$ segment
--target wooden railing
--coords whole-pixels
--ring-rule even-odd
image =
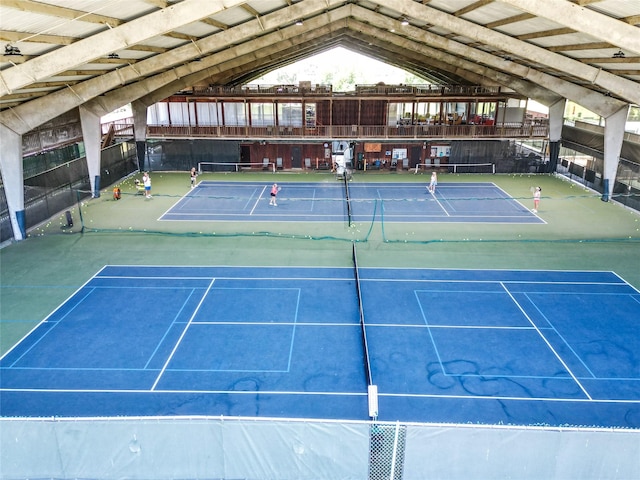
[[[420,139],[479,138],[548,138],[548,125],[539,123],[507,123],[494,125],[414,125],[392,126],[358,126],[360,125],[303,127],[287,126],[190,126],[148,125],[147,138],[199,138],[206,137],[236,139],[262,138],[267,139],[308,139],[319,138],[370,139],[374,140],[395,139],[415,140]]]
[[[212,85],[204,87],[195,87],[188,91],[178,93],[193,96],[253,96],[302,95],[334,95],[342,97],[368,95],[381,96],[413,95],[419,97],[427,96],[431,97],[436,96],[493,96],[502,93],[500,87],[494,86],[444,85],[419,84],[413,85],[389,85],[381,84],[370,84],[356,85],[354,91],[342,92],[334,92],[331,84],[291,84],[257,85],[252,84],[239,86]]]

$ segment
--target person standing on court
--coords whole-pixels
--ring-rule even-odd
[[[436,189],[437,183],[437,174],[434,170],[431,175],[430,183],[428,189],[430,193],[434,194]]]
[[[539,206],[541,195],[541,186],[540,188],[539,186],[535,188],[533,198],[534,203],[534,207],[532,211],[533,213],[537,213]]]
[[[149,175],[148,172],[145,172],[142,179],[145,191],[145,197],[148,198],[152,198],[151,193],[151,180]]]
[[[190,178],[191,186],[192,190],[195,186],[196,184],[197,173],[195,167],[191,169],[190,174]]]
[[[271,199],[269,205],[277,206],[277,196],[279,189],[277,183],[274,183],[271,188],[270,195]]]

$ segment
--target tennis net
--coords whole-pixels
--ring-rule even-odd
[[[366,374],[367,384],[372,386],[372,376],[366,330],[361,291],[360,281],[358,268],[356,246],[354,241],[352,244],[352,254],[354,270],[356,291],[359,311],[359,318],[361,329],[361,333],[363,345],[365,370]]]
[[[422,171],[439,170],[445,170],[449,173],[458,174],[496,174],[496,165],[493,163],[475,163],[453,164],[445,163],[441,164],[429,163],[419,163],[415,165],[414,175]]]
[[[198,173],[200,174],[204,173],[225,172],[242,172],[246,171],[261,172],[266,171],[276,173],[276,164],[265,159],[263,162],[251,162],[253,163],[246,162],[242,163],[234,162],[198,162]]]
[[[343,177],[345,189],[345,193],[346,203],[348,222],[348,226],[352,226],[352,209],[350,196],[349,191],[349,184],[348,186],[349,181],[348,176],[345,171],[345,175]]]

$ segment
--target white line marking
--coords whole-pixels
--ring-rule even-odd
[[[249,214],[249,215],[253,215],[254,212],[256,208],[257,208],[262,197],[267,188],[267,186],[265,185],[260,193],[257,198],[253,208],[251,210]]]
[[[192,323],[201,306],[212,287],[216,279],[212,279],[208,287],[197,306],[182,332],[171,353],[167,359],[150,390],[154,391],[157,385],[171,361],[181,342]]]
[[[514,303],[531,324],[538,333],[542,340],[546,343],[548,347],[553,353],[559,361],[564,367],[573,379],[589,400],[593,400],[592,398],[568,366],[546,338],[535,324],[527,314],[519,303],[513,296],[509,290],[506,287],[502,281],[500,284],[504,289]]]

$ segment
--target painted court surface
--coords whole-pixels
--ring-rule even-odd
[[[358,269],[364,322],[361,326],[354,268],[252,267],[183,267],[105,266],[0,360],[0,407],[4,416],[220,415],[368,420],[367,364],[379,393],[379,420],[536,425],[580,425],[640,427],[640,293],[613,272],[587,271],[462,270],[363,268]],[[366,358],[363,337],[369,348]]]
[[[543,220],[532,212],[518,200],[514,199],[496,185],[489,182],[465,183],[443,183],[431,194],[424,183],[349,183],[346,187],[341,179],[330,183],[278,183],[281,189],[278,195],[277,208],[269,205],[271,185],[263,182],[201,182],[161,216],[159,220],[190,221],[216,221],[341,222],[350,213],[354,222],[369,222],[375,218],[383,218],[385,222],[493,223],[508,224],[544,224]]]

